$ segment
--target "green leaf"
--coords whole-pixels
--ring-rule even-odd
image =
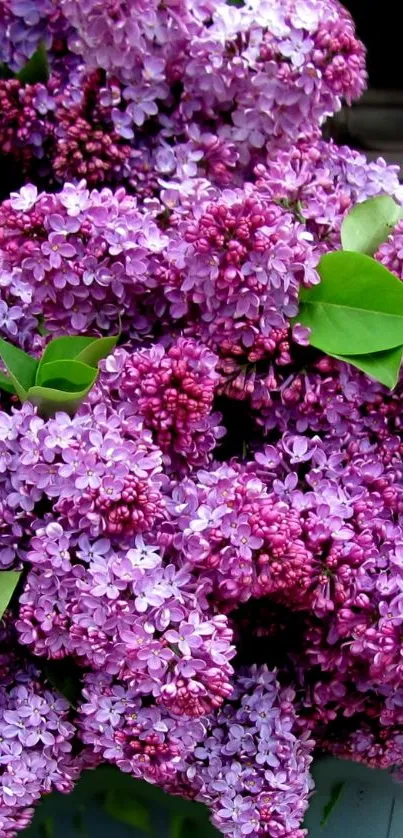
[[[328,822],[330,817],[339,801],[343,791],[346,782],[339,782],[333,786],[329,800],[324,807],[322,819],[320,825],[323,828]]]
[[[59,361],[54,361],[40,365],[37,372],[36,383],[39,386],[44,386],[55,389],[68,392],[80,392],[87,388],[91,388],[93,385],[97,376],[97,371],[90,366],[79,361],[71,360],[63,360]]]
[[[209,821],[207,811],[200,817],[196,819],[179,813],[172,816],[170,824],[170,831],[169,838],[215,838],[219,834]]]
[[[22,572],[10,571],[0,571],[0,618],[2,617],[9,604]]]
[[[2,389],[7,392],[13,394],[15,394],[15,388],[13,384],[11,379],[6,375],[1,372],[0,373],[0,389]]]
[[[40,365],[37,374],[37,383],[29,389],[26,398],[37,405],[42,415],[48,417],[52,415],[58,410],[63,410],[69,413],[73,413],[88,394],[96,381],[98,374],[97,370],[81,362],[73,360],[53,361]]]
[[[381,243],[386,240],[397,223],[402,217],[402,209],[390,196],[381,195],[355,205],[343,220],[341,231],[342,246],[345,251],[355,251],[371,255],[377,251]]]
[[[96,338],[85,336],[75,336],[71,335],[53,339],[49,342],[45,349],[40,362],[40,366],[51,361],[76,360],[81,352],[88,346],[93,343]]]
[[[38,331],[39,335],[43,337],[47,337],[49,334],[49,332],[45,325],[44,319],[42,315],[41,314],[38,318]]]
[[[390,389],[394,389],[398,381],[403,355],[403,345],[392,349],[370,354],[351,356],[332,355],[339,360],[349,363]]]
[[[189,819],[180,814],[178,815],[173,815],[170,825],[170,834],[169,838],[184,838],[186,829],[187,831],[189,824],[193,823]]]
[[[42,821],[40,825],[41,834],[42,838],[54,838],[55,834],[54,827],[54,818],[49,817]]]
[[[139,829],[144,832],[151,832],[151,824],[149,808],[133,796],[126,795],[113,790],[109,790],[106,795],[104,806],[106,812],[117,820]]]
[[[338,251],[323,256],[318,267],[322,282],[310,289],[302,289],[300,296],[300,311],[294,321],[301,323],[311,329],[310,344],[328,354],[351,355],[361,355],[390,349],[403,344],[403,283],[382,265],[364,254]]]
[[[26,399],[28,390],[35,382],[38,361],[20,349],[0,338],[0,356],[8,372],[18,397],[23,401]]]
[[[66,391],[53,388],[49,386],[33,386],[28,392],[27,399],[37,406],[42,416],[49,417],[55,414],[58,410],[67,412],[71,414],[75,412],[80,404],[85,399],[95,382],[97,375],[95,370],[93,383],[81,391]]]
[[[80,836],[80,838],[89,838],[88,832],[86,828],[85,821],[86,806],[82,805],[78,809],[73,816],[73,826],[75,831],[75,835]]]
[[[100,360],[106,357],[114,350],[120,335],[118,334],[114,336],[101,338],[84,336],[66,336],[54,339],[46,347],[40,362],[40,367],[45,364],[54,361],[77,360],[95,368]]]
[[[108,337],[98,338],[92,341],[93,342],[83,349],[77,357],[77,359],[91,366],[96,367],[100,361],[109,355],[115,348],[120,335]]]
[[[31,57],[19,73],[16,74],[16,78],[24,85],[31,84],[42,83],[46,84],[50,74],[47,53],[45,45],[41,42],[36,51]]]
[[[0,63],[0,79],[3,80],[7,80],[13,78],[14,76],[13,72],[10,69],[5,63],[1,62]]]

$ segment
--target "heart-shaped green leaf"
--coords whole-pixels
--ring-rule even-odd
[[[0,372],[0,389],[1,389],[9,393],[14,394],[15,392],[15,388],[11,379],[7,376],[4,373]]]
[[[399,379],[399,375],[402,362],[403,352],[403,345],[392,349],[381,352],[363,355],[349,356],[333,355],[338,359],[354,366],[372,378],[378,381],[390,389],[394,389]]]
[[[104,806],[106,812],[117,820],[129,825],[144,832],[151,832],[151,822],[149,809],[142,801],[131,795],[126,795],[120,791],[120,793],[113,790],[109,790],[106,795]]]
[[[87,388],[91,388],[95,382],[97,375],[97,371],[92,367],[79,361],[73,360],[61,360],[59,361],[54,361],[40,365],[36,377],[36,385],[47,387],[69,393],[76,392],[80,393]]]
[[[367,200],[354,206],[350,212],[344,218],[341,229],[341,238],[343,249],[347,251],[354,251],[372,255],[377,251],[381,243],[386,240],[395,226],[402,217],[402,207],[398,206],[390,196],[382,195]]]
[[[48,344],[45,349],[40,362],[40,366],[46,363],[53,361],[73,360],[78,358],[79,354],[87,347],[93,343],[96,338],[85,336],[63,336],[63,337],[52,339]]]
[[[62,361],[70,359],[80,361],[92,367],[96,368],[100,360],[108,356],[115,349],[120,334],[114,336],[101,338],[84,336],[65,336],[53,339],[47,346],[41,359],[39,369],[44,365],[52,361]]]
[[[0,571],[0,618],[2,617],[8,606],[15,589],[22,573],[14,571]]]
[[[42,41],[35,52],[17,75],[15,76],[23,85],[41,83],[46,84],[49,78],[50,73],[46,47]]]
[[[98,365],[99,361],[105,358],[115,349],[119,336],[119,335],[108,337],[98,338],[94,340],[81,351],[77,357],[77,359],[91,366],[95,367]]]
[[[37,406],[42,417],[49,418],[58,411],[64,411],[70,414],[74,413],[85,399],[91,389],[91,385],[82,391],[70,392],[54,389],[49,387],[35,386],[28,391],[27,399]]]
[[[309,289],[302,289],[300,296],[300,311],[294,321],[309,327],[311,345],[331,355],[359,355],[383,351],[403,344],[403,283],[383,266],[367,255],[358,253],[337,251],[323,256],[319,265],[321,283]]]
[[[0,356],[8,372],[18,397],[23,401],[26,399],[28,389],[35,383],[38,361],[20,349],[0,338]]]
[[[37,405],[41,414],[46,417],[53,415],[59,409],[73,414],[80,404],[86,397],[97,379],[98,371],[81,362],[75,361],[55,361],[43,365],[38,376],[41,383],[30,388],[27,394],[27,398]]]

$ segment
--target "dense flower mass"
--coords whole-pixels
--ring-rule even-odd
[[[2,629],[0,637],[1,644],[0,663],[1,682],[0,691],[0,827],[2,836],[13,836],[16,829],[22,829],[29,824],[33,811],[31,806],[40,799],[41,795],[54,789],[66,793],[71,791],[82,769],[96,763],[95,758],[86,759],[85,749],[78,757],[72,754],[76,730],[72,723],[69,705],[65,699],[47,686],[34,664],[20,659],[15,649],[15,640],[10,631]]]
[[[304,838],[303,817],[313,788],[309,768],[315,749],[380,767],[403,767],[403,489],[402,380],[392,392],[354,368],[311,348],[309,330],[298,323],[300,292],[318,284],[320,256],[339,247],[342,220],[355,203],[385,193],[403,204],[398,168],[321,138],[325,117],[360,95],[365,83],[364,51],[347,12],[334,0],[254,0],[230,6],[220,0],[81,0],[0,2],[0,159],[4,173],[0,211],[0,338],[38,358],[53,337],[70,335],[117,336],[118,347],[101,362],[97,382],[74,412],[20,403],[1,367],[0,390],[0,584],[9,570],[22,573],[0,627],[0,835],[11,838],[28,825],[39,798],[54,789],[69,792],[83,770],[106,761],[171,793],[206,803],[217,831],[230,837]],[[403,276],[403,226],[401,221],[374,256],[401,280]],[[73,670],[77,697],[73,706],[52,686],[51,671],[57,665]],[[31,79],[25,63],[46,47],[49,67]]]
[[[267,144],[275,138],[281,143],[318,133],[324,119],[340,108],[343,99],[350,101],[358,97],[365,86],[365,56],[362,44],[356,39],[351,19],[335,0],[278,0],[274,3],[261,0],[230,8],[223,0],[201,3],[174,0],[162,5],[155,2],[117,2],[64,0],[60,4],[7,1],[0,11],[0,60],[16,71],[41,42],[47,44],[52,72],[48,84],[28,85],[25,92],[6,82],[0,101],[4,100],[4,117],[0,119],[0,140],[7,154],[18,161],[24,146],[25,178],[42,184],[44,169],[39,160],[46,157],[48,183],[85,177],[90,185],[123,184],[143,198],[163,192],[163,200],[169,202],[196,189],[195,178],[205,184],[241,184],[254,163],[262,162]]]

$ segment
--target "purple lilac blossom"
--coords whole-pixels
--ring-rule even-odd
[[[0,661],[0,834],[11,838],[28,825],[33,813],[32,807],[42,795],[54,790],[66,793],[72,790],[83,769],[96,764],[97,760],[88,749],[89,757],[76,738],[76,727],[72,722],[73,714],[67,701],[46,684],[34,664],[19,659],[14,637],[10,630],[1,628],[0,633],[1,650]]]
[[[335,0],[251,0],[239,9],[208,0],[63,1],[58,9],[47,1],[9,0],[0,7],[0,60],[17,71],[42,40],[49,49],[51,76],[46,84],[24,84],[14,78],[0,80],[0,142],[5,164],[16,163],[21,177],[0,206],[0,336],[39,356],[52,334],[121,334],[119,348],[102,363],[98,382],[74,417],[61,411],[45,420],[29,402],[20,405],[13,394],[0,393],[0,570],[21,569],[22,577],[5,619],[0,660],[0,833],[12,838],[29,824],[37,800],[53,789],[69,792],[83,769],[103,762],[209,806],[214,825],[228,837],[304,838],[302,823],[312,786],[309,769],[314,747],[373,766],[403,768],[403,555],[402,380],[392,393],[355,369],[310,349],[308,329],[289,323],[298,313],[299,290],[319,282],[317,266],[322,253],[339,248],[341,222],[355,203],[383,193],[403,202],[397,168],[320,138],[323,119],[361,94],[365,81],[364,48],[356,38],[350,17]],[[73,659],[81,676],[77,712],[45,681],[38,664]],[[399,223],[375,257],[403,279],[403,229]]]

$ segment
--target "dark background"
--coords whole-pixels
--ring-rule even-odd
[[[376,3],[368,2],[368,0],[344,0],[343,4],[350,12],[355,20],[358,34],[365,44],[368,51],[368,67],[370,79],[370,87],[378,89],[403,90],[403,49],[402,28],[398,21],[400,17],[396,12],[401,8],[399,0],[380,0]]]
[[[398,0],[379,0],[376,4],[367,0],[342,0],[343,5],[348,9],[354,18],[358,35],[367,47],[367,64],[369,75],[369,83],[368,90],[361,99],[350,108],[344,108],[326,126],[326,134],[333,137],[339,143],[364,151],[370,160],[382,157],[389,163],[397,163],[401,165],[403,173],[403,44],[402,31],[397,14],[399,6]]]

